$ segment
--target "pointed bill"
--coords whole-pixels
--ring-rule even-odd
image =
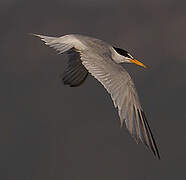
[[[145,68],[147,68],[147,66],[135,59],[130,59],[130,62],[133,63],[134,63]]]

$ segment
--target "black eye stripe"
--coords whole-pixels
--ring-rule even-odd
[[[128,54],[128,52],[120,48],[113,47],[116,52],[121,55],[126,57],[131,58]]]

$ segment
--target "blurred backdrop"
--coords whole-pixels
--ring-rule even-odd
[[[147,180],[182,179],[186,178],[186,136],[185,132],[186,122],[186,34],[186,0],[140,0],[124,0],[56,0],[50,1],[0,0],[0,32],[1,36],[0,55],[0,80],[1,84],[0,95],[0,179],[5,180],[113,180],[121,179],[137,180]],[[82,86],[75,88],[70,88],[61,84],[60,76],[67,62],[67,58],[63,55],[57,55],[55,51],[47,47],[37,38],[29,35],[29,33],[35,33],[54,36],[59,36],[72,33],[78,33],[99,38],[127,50],[150,68],[143,69],[132,64],[124,65],[135,81],[142,105],[145,110],[161,153],[162,160],[156,160],[150,152],[142,145],[137,145],[124,126],[121,130],[118,114],[114,107],[110,97],[100,83],[90,76]]]

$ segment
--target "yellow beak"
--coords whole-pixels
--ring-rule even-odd
[[[146,66],[137,60],[135,59],[130,59],[130,62],[133,63],[134,63],[145,68],[147,68],[147,66]]]

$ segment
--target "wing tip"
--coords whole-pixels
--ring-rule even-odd
[[[147,141],[147,145],[149,149],[153,152],[154,156],[158,158],[159,160],[161,159],[160,155],[156,142],[154,138],[150,127],[146,118],[146,116],[143,110],[141,110],[142,117],[144,121],[145,129],[146,129],[148,134],[147,133],[149,144]]]
[[[41,35],[33,33],[28,33],[29,35],[38,37],[42,38],[43,35]]]

